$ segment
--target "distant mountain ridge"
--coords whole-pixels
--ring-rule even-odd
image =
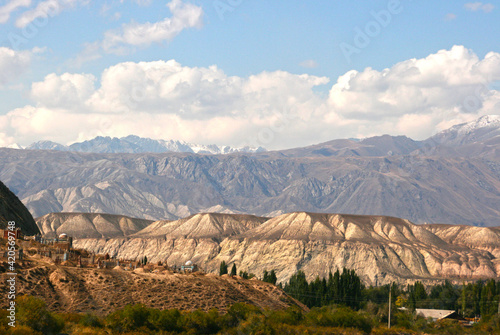
[[[120,138],[99,136],[91,140],[72,144],[67,146],[51,141],[42,141],[36,142],[25,148],[29,150],[48,150],[69,151],[99,153],[154,153],[179,152],[205,154],[226,154],[238,152],[253,153],[267,151],[262,147],[254,148],[250,147],[234,148],[227,146],[193,144],[182,141],[174,140],[156,140],[147,138],[143,138],[133,135]]]
[[[406,155],[421,149],[434,152],[439,148],[451,148],[455,149],[477,143],[491,144],[500,142],[500,115],[485,115],[476,120],[456,125],[425,140],[417,141],[405,136],[396,136],[384,135],[361,139],[339,139],[304,147],[278,150],[288,156],[301,157],[312,155],[325,156],[358,156],[379,157],[397,155]],[[178,152],[204,154],[257,153],[261,153],[267,150],[262,147],[248,147],[234,148],[229,146],[207,145],[201,145],[175,140],[158,140],[130,135],[122,138],[99,136],[91,140],[75,143],[67,146],[51,141],[38,141],[24,148],[30,150],[49,150],[100,153],[157,153]],[[21,149],[19,145],[15,145],[10,148]]]
[[[203,155],[191,153],[87,153],[52,150],[30,150],[0,149],[0,179],[19,197],[35,217],[54,212],[85,212],[117,214],[151,220],[174,220],[201,212],[242,213],[271,217],[294,211],[375,215],[385,215],[404,218],[416,223],[441,223],[486,226],[500,225],[500,142],[498,116],[487,116],[475,121],[456,126],[442,133],[439,141],[415,141],[406,137],[385,135],[359,140],[336,140],[303,148],[247,154],[243,153]],[[465,135],[467,140],[458,140]]]

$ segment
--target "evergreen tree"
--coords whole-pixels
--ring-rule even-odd
[[[230,274],[231,276],[235,276],[237,273],[236,263],[235,265],[233,262],[233,266],[232,266]]]
[[[265,269],[263,273],[263,277],[262,281],[270,283],[276,286],[277,278],[276,274],[274,270],[271,270],[271,272],[269,272],[266,270]]]
[[[481,298],[480,305],[481,317],[489,317],[493,315],[497,312],[498,308],[498,300],[496,294],[496,285],[495,280],[491,279],[482,287],[481,293]]]
[[[277,279],[277,277],[274,269],[272,270],[271,271],[269,275],[269,283],[274,284],[272,285],[276,285]]]
[[[228,268],[225,262],[226,261],[222,261],[220,265],[219,273],[221,276],[225,274],[228,274]]]

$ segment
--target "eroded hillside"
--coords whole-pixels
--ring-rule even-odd
[[[207,311],[214,307],[223,312],[233,304],[239,302],[249,303],[262,308],[283,309],[291,305],[298,305],[302,308],[306,308],[288,296],[281,290],[273,285],[256,280],[246,280],[238,277],[207,275],[201,273],[185,274],[173,273],[167,270],[157,269],[156,273],[147,273],[141,268],[131,271],[126,271],[121,268],[109,269],[81,268],[55,265],[46,258],[32,258],[17,270],[17,294],[28,294],[43,298],[51,310],[61,312],[90,312],[103,315],[130,304],[141,303],[154,308],[163,309],[177,308],[181,310],[192,310],[201,309]],[[0,279],[5,283],[6,277],[5,270],[7,265],[3,262],[0,266]],[[1,285],[0,294],[7,296],[7,285]]]
[[[391,217],[294,212],[269,219],[255,219],[248,221],[248,217],[228,214],[201,214],[170,222],[156,222],[133,236],[126,238],[96,239],[79,239],[74,242],[75,246],[95,253],[108,254],[117,258],[137,260],[144,256],[154,262],[165,261],[171,265],[179,265],[188,260],[194,261],[208,272],[217,272],[220,262],[237,265],[238,270],[251,272],[261,276],[264,270],[276,270],[279,282],[286,282],[297,270],[303,270],[310,281],[318,275],[322,277],[344,267],[355,270],[368,285],[385,284],[393,281],[403,283],[417,280],[472,279],[497,277],[500,272],[500,242],[496,228],[467,227],[447,225],[416,225],[406,220]],[[184,233],[182,227],[197,227]],[[240,225],[234,222],[244,218]]]

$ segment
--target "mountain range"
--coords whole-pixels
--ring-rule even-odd
[[[199,212],[243,213],[266,217],[297,211],[391,216],[404,218],[416,223],[439,223],[490,226],[500,226],[500,117],[493,115],[443,131],[424,141],[415,141],[407,137],[386,135],[358,140],[336,140],[303,148],[253,153],[214,154],[210,155],[171,152],[163,153],[92,153],[52,150],[20,150],[0,148],[0,178],[23,202],[35,217],[54,212],[83,212],[117,214],[148,220],[176,220]]]
[[[158,140],[146,138],[142,138],[134,135],[129,136],[120,138],[99,136],[91,140],[74,143],[68,146],[50,141],[42,141],[36,142],[25,148],[29,150],[48,150],[69,151],[82,152],[105,153],[142,153],[149,152],[153,153],[176,152],[182,152],[204,154],[226,154],[238,152],[245,152],[250,153],[267,151],[263,147],[254,148],[250,147],[234,148],[227,146],[193,144],[182,141],[174,140]]]

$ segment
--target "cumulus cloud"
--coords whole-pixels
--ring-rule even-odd
[[[421,59],[410,59],[380,71],[369,68],[362,71],[350,71],[338,78],[332,85],[327,96],[316,92],[315,87],[330,83],[328,78],[305,74],[299,75],[282,71],[264,72],[247,77],[229,76],[216,66],[204,67],[187,67],[173,60],[165,61],[119,63],[104,70],[98,78],[88,74],[50,74],[42,81],[33,83],[31,93],[34,104],[13,110],[0,118],[0,139],[5,143],[15,140],[24,145],[43,139],[54,140],[65,144],[92,138],[99,135],[124,136],[131,134],[152,138],[177,139],[206,144],[261,145],[272,149],[305,145],[345,137],[364,137],[388,133],[394,135],[404,134],[417,139],[425,138],[455,123],[468,121],[486,114],[500,114],[500,92],[490,88],[493,82],[500,80],[500,55],[491,51],[482,60],[473,52],[461,46],[456,46],[448,50],[442,50]]]
[[[9,20],[11,13],[18,9],[18,8],[25,7],[29,7],[31,4],[31,0],[11,0],[4,5],[0,7],[0,23],[5,23]]]
[[[1,86],[9,82],[13,81],[27,69],[31,61],[33,51],[16,51],[6,47],[0,47],[0,86]],[[33,50],[36,52],[38,50]]]
[[[493,4],[489,3],[475,2],[470,2],[472,3],[467,3],[463,6],[468,10],[476,12],[477,11],[482,11],[486,13],[492,12],[495,7]]]
[[[65,73],[59,76],[53,73],[46,76],[44,80],[45,81],[33,83],[31,92],[32,98],[41,104],[47,107],[64,108],[69,108],[82,105],[91,95],[95,89],[94,87],[95,77],[89,74],[75,74]]]
[[[382,118],[398,118],[407,115],[436,115],[444,113],[477,113],[482,109],[484,100],[489,91],[488,86],[492,81],[500,79],[498,70],[500,66],[500,54],[490,53],[482,61],[471,51],[461,46],[455,46],[450,50],[442,50],[423,59],[412,59],[397,64],[390,68],[379,71],[368,68],[361,72],[351,71],[340,77],[330,91],[329,104],[345,118],[363,120],[374,120]]]
[[[74,7],[79,4],[84,4],[88,3],[88,0],[44,0],[39,3],[35,8],[29,10],[22,13],[16,21],[16,26],[20,28],[24,28],[25,27],[35,20],[39,18],[45,18],[57,16],[59,14],[63,11]]]

